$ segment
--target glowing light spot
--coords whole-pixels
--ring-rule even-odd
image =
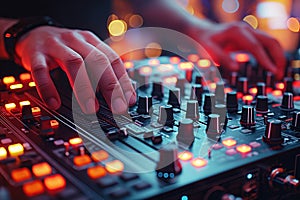
[[[20,84],[16,84],[10,85],[10,89],[12,90],[19,89],[23,88],[23,84],[19,83]]]
[[[237,143],[237,141],[231,138],[226,138],[228,139],[224,139],[222,142],[223,145],[227,147],[231,147],[236,145]]]
[[[38,107],[32,107],[31,110],[32,110],[32,114],[35,116],[42,114],[41,113],[41,109]]]
[[[193,69],[193,63],[189,62],[182,62],[179,64],[179,68],[182,70],[188,70]]]
[[[140,15],[134,14],[135,15],[131,15],[129,19],[129,26],[134,27],[134,28],[141,27],[143,24],[143,19]]]
[[[253,174],[249,174],[251,173],[247,174],[246,178],[247,176],[247,179],[252,179],[253,178]]]
[[[216,83],[210,83],[209,86],[212,90],[216,89]]]
[[[197,62],[199,60],[199,56],[195,54],[191,54],[186,58],[191,62]]]
[[[134,67],[134,66],[133,62],[127,61],[128,62],[124,62],[124,65],[125,69],[130,69]]]
[[[6,159],[7,157],[7,152],[5,148],[4,147],[0,147],[0,160]]]
[[[252,15],[247,15],[247,16],[243,18],[244,19],[242,20],[246,22],[250,25],[255,29],[257,29],[258,25],[258,21],[256,17]]]
[[[180,152],[178,155],[178,158],[183,161],[187,161],[192,159],[193,158],[193,154],[192,153],[187,151],[182,151],[184,152]]]
[[[202,68],[207,68],[211,66],[211,61],[207,59],[200,59],[198,62],[198,66]]]
[[[257,88],[250,88],[249,91],[250,94],[255,95],[257,94]]]
[[[50,124],[52,128],[58,128],[59,126],[59,122],[56,120],[50,120]]]
[[[26,100],[24,101],[19,102],[19,104],[21,108],[26,105],[30,105],[30,101]]]
[[[167,85],[175,84],[177,81],[177,77],[168,77],[164,79],[163,83]]]
[[[252,150],[251,146],[250,146],[246,144],[242,144],[236,147],[236,149],[237,151],[243,154],[248,153]]]
[[[180,58],[178,57],[174,57],[176,56],[170,58],[170,63],[172,64],[176,64],[180,63]]]
[[[296,18],[292,17],[288,19],[287,22],[287,26],[290,31],[295,32],[299,32],[300,27],[299,22],[300,21]]]
[[[225,93],[226,94],[233,91],[232,88],[227,88],[227,87],[224,89]]]
[[[284,87],[284,83],[276,83],[275,86],[276,89],[283,90],[285,86]]]
[[[237,62],[242,62],[240,63],[244,62],[248,62],[250,59],[248,54],[242,53],[238,53],[240,54],[236,54],[235,58]]]
[[[277,97],[282,96],[282,91],[280,90],[274,90],[272,93],[272,95]]]
[[[24,153],[24,149],[22,145],[23,144],[17,143],[15,144],[13,144],[8,146],[8,150],[11,156],[15,157],[23,154]]]
[[[36,86],[35,82],[30,82],[28,83],[29,87],[35,87]]]
[[[188,197],[185,195],[181,197],[181,200],[188,200]]]
[[[77,147],[83,144],[83,142],[81,138],[80,137],[76,137],[76,138],[69,139],[69,143],[70,143],[72,147]]]
[[[15,78],[12,76],[8,76],[3,78],[3,83],[7,85],[10,84],[14,83],[15,82]]]
[[[253,100],[254,99],[252,95],[244,95],[242,98],[243,102],[247,104],[251,103]]]
[[[154,66],[161,64],[160,63],[159,59],[150,59],[148,63],[149,65]]]
[[[8,112],[9,111],[16,108],[16,104],[14,103],[9,103],[5,104],[5,108]]]
[[[207,161],[205,159],[201,158],[196,158],[191,161],[192,166],[197,167],[195,168],[200,168],[206,166],[207,165]]]
[[[112,174],[118,173],[123,171],[124,169],[124,165],[121,161],[117,160],[116,160],[109,162],[105,164],[105,167],[108,172]]]
[[[27,81],[31,79],[31,77],[30,73],[23,73],[21,74],[20,74],[19,78],[21,79],[19,80],[26,81]]]
[[[154,42],[147,44],[147,45],[145,49],[145,55],[149,58],[158,57],[160,56],[162,52],[162,48],[160,44]]]
[[[173,65],[169,64],[160,64],[162,65],[158,66],[157,70],[158,68],[158,71],[163,72],[169,72],[173,70],[174,69]]]
[[[113,36],[119,36],[123,34],[127,31],[127,25],[125,21],[121,20],[114,20],[110,22],[108,27],[109,33]]]
[[[152,72],[152,68],[149,66],[146,66],[142,67],[139,71],[141,75],[150,75]]]
[[[236,12],[239,8],[239,4],[238,0],[223,0],[222,5],[223,10],[228,13],[232,13]]]

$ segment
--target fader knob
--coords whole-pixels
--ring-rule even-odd
[[[158,123],[163,124],[163,125],[172,127],[174,123],[173,109],[171,105],[163,105],[165,106],[160,106],[159,108],[159,112]]]
[[[214,109],[214,113],[220,115],[220,123],[225,123],[227,112],[226,105],[222,104],[216,104]]]
[[[292,129],[296,131],[300,131],[300,113],[299,111],[295,111],[293,114],[293,118],[291,126]]]
[[[208,137],[216,139],[219,138],[221,132],[220,123],[220,115],[216,114],[210,114],[209,116],[208,114],[208,119],[206,131]]]
[[[201,75],[197,75],[195,78],[195,82],[193,83],[197,84],[201,84],[202,86],[203,76]]]
[[[232,113],[237,112],[238,108],[237,92],[236,94],[236,92],[230,92],[226,94],[226,105],[228,112],[228,113]]]
[[[263,95],[261,96],[266,96],[266,84],[262,82],[258,82],[256,86],[257,86],[257,92],[256,96]]]
[[[156,169],[157,175],[159,178],[166,179],[171,179],[175,177],[175,175],[179,174],[182,170],[182,168],[181,164],[178,159],[178,155],[177,146],[173,143],[171,143],[163,147],[159,150],[160,156],[160,158],[157,164]]]
[[[240,120],[240,124],[244,127],[249,128],[255,125],[254,108],[251,106],[244,105],[242,108],[241,118]]]
[[[152,106],[152,97],[150,96],[151,97],[144,96],[140,96],[138,100],[138,105],[137,112],[140,114],[144,114],[148,115],[151,113],[149,113]]]
[[[218,82],[216,85],[215,94],[217,104],[218,103],[219,103],[223,104],[224,102],[225,95],[224,88],[224,83],[222,82]]]
[[[187,100],[187,105],[186,118],[189,118],[193,120],[198,120],[199,118],[199,110],[198,101],[194,100],[189,100],[188,102]]]
[[[187,82],[188,81],[184,78],[178,78],[175,86],[180,89],[180,93],[182,97],[185,96],[185,86]]]
[[[282,102],[280,108],[285,111],[292,111],[294,108],[293,93],[287,92],[286,91],[283,95]]]
[[[211,114],[213,109],[215,105],[215,94],[209,93],[207,94],[205,94],[203,109],[205,115],[207,115]]]
[[[175,88],[171,90],[169,90],[168,104],[173,106],[173,108],[180,108],[180,102],[181,104],[180,98],[181,100],[180,92],[180,88]]]
[[[202,100],[203,88],[201,84],[196,84],[192,85],[192,86],[190,98],[192,100],[197,100],[200,107],[201,103],[202,105]]]
[[[282,143],[283,143],[283,139],[281,133],[281,126],[282,122],[281,121],[276,119],[272,119],[267,121],[267,126],[265,131],[265,135],[263,137],[263,141],[271,145],[278,145]]]
[[[285,90],[283,91],[293,93],[293,79],[290,77],[285,77],[284,80],[284,84]]]
[[[232,87],[236,88],[237,84],[238,77],[238,73],[236,72],[231,72],[230,76],[229,83],[231,86]]]
[[[34,117],[32,113],[31,106],[32,105],[23,105],[22,108],[22,121],[25,123],[31,123],[33,121]]]
[[[40,133],[41,135],[47,137],[45,136],[50,136],[54,135],[54,131],[53,128],[52,128],[50,123],[51,119],[49,116],[41,116],[40,119]]]
[[[243,94],[247,94],[248,92],[248,81],[247,77],[242,77],[238,78],[237,88],[237,92],[241,92]]]
[[[178,141],[181,142],[186,145],[190,146],[193,142],[195,137],[194,138],[194,133],[193,120],[189,119],[182,119],[180,122],[177,138]]]
[[[256,112],[262,114],[264,114],[268,112],[268,100],[267,96],[265,96],[259,95],[258,97],[257,95],[256,106]]]
[[[274,88],[274,74],[272,72],[268,71],[267,70],[265,78],[266,86],[270,88]]]
[[[162,99],[164,95],[163,92],[163,88],[162,83],[158,82],[155,82],[152,84],[153,88],[152,86],[152,91],[151,95],[155,98],[160,99]]]

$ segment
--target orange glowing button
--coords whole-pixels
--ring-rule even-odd
[[[7,152],[5,148],[4,147],[0,147],[0,160],[6,159],[7,157]]]
[[[236,147],[236,149],[237,151],[243,154],[251,152],[252,149],[251,146],[250,146],[246,144],[242,144]]]
[[[22,155],[24,153],[24,149],[22,145],[23,144],[17,143],[15,144],[13,144],[8,146],[8,150],[11,156],[15,157],[16,156]]]
[[[198,66],[202,68],[207,68],[211,66],[211,61],[207,59],[200,59],[198,62]]]
[[[276,89],[283,90],[285,86],[284,87],[284,83],[276,83],[275,86]]]
[[[75,137],[77,138],[73,138],[69,140],[69,144],[70,143],[72,147],[77,147],[82,145],[83,143],[82,139],[79,137]]]
[[[78,167],[80,167],[90,164],[92,160],[91,160],[90,156],[89,156],[85,154],[86,155],[83,155],[75,156],[73,160],[74,164]]]
[[[158,66],[157,69],[158,71],[163,72],[168,72],[173,71],[174,67],[173,65],[169,64],[162,64]]]
[[[225,94],[226,94],[233,91],[232,90],[231,88],[227,88],[227,86],[224,90]]]
[[[106,151],[102,150],[98,150],[100,151],[93,152],[91,155],[92,158],[94,162],[100,162],[107,159],[109,156],[109,155]]]
[[[250,94],[255,95],[257,94],[257,88],[250,88],[249,91]]]
[[[35,82],[31,81],[33,82],[29,82],[28,85],[30,87],[35,87],[36,86]]]
[[[292,99],[295,101],[300,101],[300,96],[296,96]]]
[[[193,158],[193,154],[192,153],[187,151],[182,151],[184,152],[180,152],[178,155],[178,158],[183,161],[187,161],[192,159]]]
[[[149,66],[145,66],[143,67],[139,70],[140,74],[145,75],[150,75],[152,72],[152,68]]]
[[[207,161],[205,159],[201,158],[196,158],[191,161],[192,166],[197,167],[195,168],[200,168],[206,166],[207,165]]]
[[[181,62],[179,65],[179,69],[184,70],[189,70],[193,69],[193,63],[189,62]]]
[[[58,128],[59,124],[60,123],[56,120],[50,120],[50,124],[52,128]]]
[[[5,104],[5,107],[7,111],[9,111],[16,108],[16,104],[14,103],[9,103]]]
[[[134,66],[133,62],[127,61],[128,62],[124,62],[124,65],[125,69],[130,69],[134,67]]]
[[[163,83],[167,85],[174,84],[177,82],[177,77],[168,77],[164,79],[163,82]]]
[[[97,179],[102,177],[106,175],[106,171],[104,167],[102,166],[96,166],[94,167],[88,168],[87,171],[88,176],[92,179]]]
[[[15,82],[15,78],[12,76],[8,76],[3,78],[3,83],[7,85],[12,84]]]
[[[148,63],[148,64],[152,66],[159,65],[160,63],[161,62],[157,59],[150,59]]]
[[[282,91],[280,90],[274,90],[272,93],[273,96],[277,97],[282,96]]]
[[[44,188],[43,183],[39,180],[34,180],[36,181],[29,182],[24,184],[23,187],[23,192],[24,192],[26,196],[30,197],[39,195],[43,193],[44,193]]]
[[[224,139],[222,142],[223,145],[227,147],[231,147],[237,144],[237,141],[231,138],[226,138],[228,139]]]
[[[175,56],[170,58],[170,63],[174,64],[178,64],[180,62],[180,58]]]
[[[19,104],[21,108],[26,105],[30,105],[30,101],[26,100],[24,101],[19,102]]]
[[[46,162],[42,162],[44,163],[39,163],[32,166],[32,170],[33,174],[37,177],[41,177],[43,176],[50,175],[52,173],[52,169],[50,165]]]
[[[253,100],[253,96],[251,95],[244,95],[242,98],[243,101],[246,102],[251,102]]]
[[[209,86],[212,90],[215,90],[216,88],[216,83],[210,83]]]
[[[35,116],[42,114],[41,113],[41,109],[38,107],[32,107],[31,110],[32,110],[32,114]]]
[[[195,54],[191,54],[188,56],[188,60],[192,62],[197,62],[199,60],[199,56]]]
[[[13,90],[19,89],[23,88],[23,84],[19,83],[20,84],[16,84],[10,85],[10,89]]]
[[[22,73],[22,75],[21,73],[19,77],[21,81],[27,81],[31,79],[31,77],[30,73]]]
[[[238,53],[240,54],[236,54],[235,58],[237,62],[248,62],[250,59],[248,54],[242,53]]]
[[[118,160],[116,160],[106,163],[105,167],[108,172],[112,174],[118,173],[123,171],[124,169],[124,164],[122,162]]]
[[[31,173],[29,169],[24,167],[25,168],[21,168],[15,169],[11,172],[11,176],[14,181],[16,182],[20,182],[31,179]]]
[[[49,176],[44,179],[44,183],[46,188],[50,191],[55,191],[63,189],[66,187],[66,182],[65,178],[61,175],[60,174],[56,174],[56,175]]]

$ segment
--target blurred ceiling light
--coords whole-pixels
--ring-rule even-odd
[[[121,20],[114,20],[110,22],[108,26],[109,33],[113,36],[119,36],[123,34],[127,31],[127,25],[125,21]]]
[[[232,13],[236,12],[239,8],[239,1],[237,0],[223,0],[222,5],[223,10],[228,13]]]
[[[131,27],[138,28],[136,27],[141,27],[143,24],[143,19],[140,15],[134,14],[135,15],[131,15],[129,19],[129,26]]]

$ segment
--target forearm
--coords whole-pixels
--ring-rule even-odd
[[[17,21],[16,19],[12,19],[0,18],[0,37],[1,35],[0,40],[0,59],[8,59],[9,57],[5,49],[4,43],[3,39],[4,33],[7,29],[9,27],[16,23]]]

